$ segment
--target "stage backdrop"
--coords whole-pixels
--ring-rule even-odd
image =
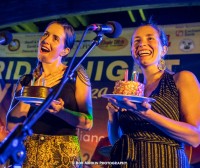
[[[85,131],[79,130],[78,133],[80,139],[83,161],[90,161],[92,155],[99,140],[103,137],[107,136],[107,112],[105,108],[107,100],[101,97],[103,94],[112,93],[115,80],[116,81],[124,78],[124,70],[129,69],[129,80],[133,69],[139,70],[133,63],[132,57],[130,55],[130,41],[134,28],[124,29],[122,35],[115,39],[103,37],[102,43],[90,53],[82,63],[86,69],[91,80],[92,84],[93,111],[94,119],[94,127],[89,131]],[[37,44],[41,34],[13,34],[13,41],[12,45],[6,46],[0,46],[0,126],[0,142],[6,137],[7,133],[5,129],[5,118],[9,107],[15,84],[20,76],[27,73],[31,73],[36,64],[37,60],[36,56],[37,54]],[[169,51],[166,57],[166,60],[168,68],[176,72],[184,69],[192,71],[200,81],[200,73],[199,69],[200,63],[200,23],[191,24],[171,25],[168,26],[162,25],[167,34],[169,41]],[[76,61],[79,61],[91,44],[96,35],[94,32],[89,32],[83,42],[79,52],[78,52]],[[75,46],[66,64],[69,63],[79,42],[83,32],[77,32],[77,38]]]

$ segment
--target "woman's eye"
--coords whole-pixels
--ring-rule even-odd
[[[54,40],[57,41],[59,41],[59,37],[55,36],[54,35]]]
[[[135,40],[134,43],[136,44],[140,42],[140,40]]]
[[[153,37],[149,37],[148,40],[150,40],[150,41],[154,39]]]
[[[45,37],[49,34],[46,32],[41,36]]]

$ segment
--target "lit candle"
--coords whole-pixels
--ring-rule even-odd
[[[137,83],[139,76],[139,72],[137,71],[133,71],[132,74],[131,79],[132,81],[136,81]]]
[[[45,86],[46,84],[46,82],[45,78],[42,78],[42,86]]]
[[[124,81],[128,81],[128,69],[126,69],[125,72],[124,77]]]
[[[31,81],[31,86],[34,86],[35,81],[35,77],[33,77],[33,79]]]

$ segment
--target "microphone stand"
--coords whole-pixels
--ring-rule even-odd
[[[0,164],[6,163],[5,162],[10,158],[13,162],[12,168],[17,168],[21,167],[26,156],[25,152],[26,152],[25,148],[23,144],[23,140],[25,140],[26,136],[33,134],[31,128],[42,115],[50,105],[53,100],[57,97],[64,85],[68,80],[72,78],[75,71],[85,58],[92,50],[94,47],[99,45],[102,40],[102,33],[99,33],[93,40],[92,44],[91,45],[86,51],[77,65],[71,70],[72,65],[75,59],[75,55],[74,55],[69,67],[67,68],[61,81],[59,85],[53,90],[39,107],[33,111],[33,113],[28,117],[26,119],[23,124],[21,124],[17,125],[15,129],[8,135],[0,145]]]

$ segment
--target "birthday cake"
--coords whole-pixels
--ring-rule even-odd
[[[20,93],[20,96],[27,97],[31,97],[42,98],[46,98],[52,90],[51,88],[43,86],[26,86],[22,87],[22,89]]]
[[[144,84],[141,83],[137,81],[126,81],[118,80],[120,81],[116,81],[113,92],[113,94],[118,94],[129,95],[140,96],[144,96]]]

